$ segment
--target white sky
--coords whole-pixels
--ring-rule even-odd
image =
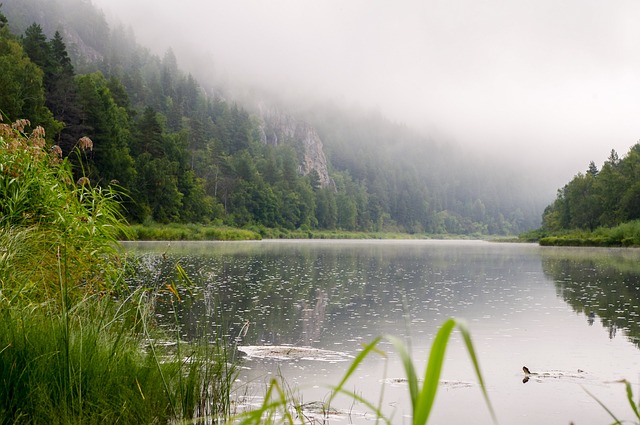
[[[456,142],[472,153],[517,162],[525,172],[539,172],[531,177],[548,183],[551,196],[576,173],[585,170],[592,159],[600,166],[613,147],[622,157],[640,137],[640,0],[222,0],[185,0],[169,2],[154,0],[92,0],[99,6],[133,28],[139,41],[160,54],[170,45],[186,69],[202,76],[204,64],[214,64],[215,75],[302,95],[326,97],[377,109],[391,118]]]

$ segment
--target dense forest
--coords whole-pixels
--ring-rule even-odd
[[[25,118],[45,128],[48,143],[68,157],[78,143],[92,144],[80,157],[73,157],[77,179],[86,176],[93,185],[119,187],[128,220],[136,223],[186,222],[224,224],[241,227],[297,229],[327,229],[472,234],[515,234],[538,226],[542,202],[524,189],[525,178],[514,173],[499,176],[490,170],[494,164],[483,164],[371,112],[352,113],[331,105],[315,105],[300,109],[298,117],[314,126],[322,138],[329,163],[330,185],[320,185],[316,172],[300,173],[301,151],[295,143],[265,144],[260,134],[261,119],[246,100],[232,102],[222,87],[204,86],[180,67],[175,55],[169,48],[161,58],[136,43],[132,29],[109,25],[103,13],[86,0],[4,0],[0,33],[0,107],[5,122]]]
[[[594,161],[590,163],[586,172],[577,174],[572,180],[559,190],[555,201],[545,209],[543,216],[543,229],[552,232],[577,229],[591,231],[599,227],[613,227],[631,221],[640,219],[640,144],[636,144],[630,150],[626,156],[620,159],[614,149],[599,171]]]

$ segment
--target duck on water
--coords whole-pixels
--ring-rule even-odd
[[[522,369],[524,373],[523,383],[527,383],[532,376],[543,378],[560,378],[565,376],[575,378],[584,378],[584,371],[580,369],[577,370],[577,374],[565,373],[561,371],[554,371],[539,373],[535,372],[531,372],[527,366],[523,366]]]

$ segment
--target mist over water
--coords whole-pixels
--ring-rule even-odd
[[[187,340],[207,330],[219,336],[222,325],[244,354],[237,383],[240,393],[260,397],[270,379],[281,375],[305,403],[328,399],[329,387],[338,383],[357,353],[377,336],[389,334],[408,340],[418,373],[422,375],[437,328],[450,316],[467,320],[491,399],[500,423],[534,424],[559,423],[611,423],[607,413],[585,392],[586,388],[621,418],[633,417],[620,378],[634,379],[638,366],[640,274],[638,255],[634,250],[553,248],[527,244],[501,244],[478,241],[312,241],[210,242],[159,243],[143,242],[125,244],[129,252],[138,256],[142,282],[170,282],[178,261],[194,282],[190,290],[182,289],[183,303],[169,303],[172,296],[167,290],[155,304],[160,323],[174,329],[179,316],[181,335]],[[454,331],[447,353],[432,422],[446,424],[492,423],[460,335]],[[393,416],[393,424],[407,423],[410,410],[407,387],[400,361],[388,342],[378,345],[388,356],[370,355],[349,382],[349,388],[370,401],[376,401],[384,386],[383,413]],[[332,419],[327,423],[371,424],[373,414],[363,405],[348,400],[331,405],[352,412]],[[534,373],[525,382],[521,366],[528,366]]]
[[[640,58],[638,53],[640,4],[632,1],[555,2],[546,0],[536,2],[406,1],[395,3],[362,0],[308,2],[281,0],[266,2],[185,0],[178,5],[150,1],[94,0],[108,15],[133,28],[140,42],[160,54],[171,46],[182,65],[206,83],[265,88],[285,98],[308,101],[330,99],[340,103],[378,110],[385,116],[425,132],[446,143],[456,144],[462,151],[480,161],[511,163],[541,184],[550,197],[577,172],[584,171],[592,159],[600,166],[613,148],[623,156],[640,136]]]

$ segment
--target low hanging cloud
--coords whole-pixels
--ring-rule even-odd
[[[400,0],[182,0],[179,4],[149,0],[93,0],[100,7],[133,29],[139,41],[159,53],[171,46],[185,67],[195,74],[264,87],[299,97],[331,99],[378,110],[392,119],[455,142],[472,155],[521,164],[524,171],[543,171],[552,192],[579,171],[584,171],[591,159],[600,165],[614,148],[622,157],[640,136],[640,1],[539,0],[534,2],[521,0]]]

